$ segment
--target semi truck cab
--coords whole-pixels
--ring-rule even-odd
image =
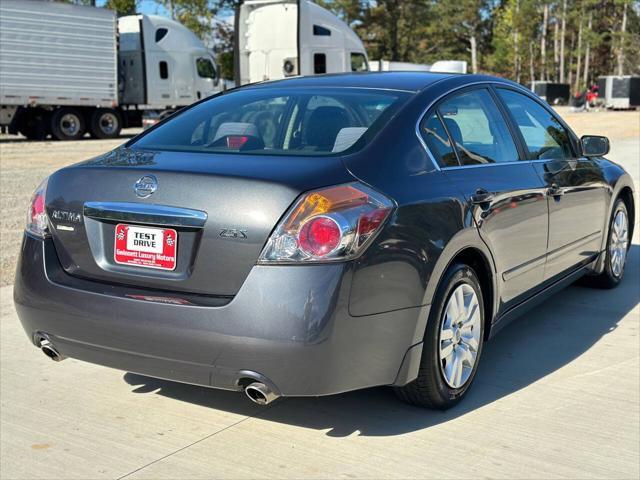
[[[309,0],[246,0],[237,9],[235,18],[236,46],[236,84],[241,85],[268,80],[275,80],[297,75],[310,75],[368,70],[368,59],[363,43],[349,26],[330,12]]]
[[[119,80],[121,105],[143,105],[147,107],[161,109],[171,106],[183,106],[213,94],[218,90],[219,80],[218,70],[212,54],[191,31],[179,23],[170,19],[153,15],[133,15],[122,17],[118,20],[119,40]]]

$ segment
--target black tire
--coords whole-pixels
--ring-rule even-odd
[[[77,109],[68,107],[62,107],[55,110],[51,118],[51,130],[53,137],[59,140],[77,140],[83,137],[85,130],[85,121],[83,115]]]
[[[45,113],[42,111],[29,111],[25,113],[20,123],[19,132],[30,140],[44,140],[48,134],[47,125],[47,119]]]
[[[433,301],[425,333],[422,356],[417,379],[405,386],[394,389],[399,398],[406,402],[417,406],[445,410],[455,406],[464,396],[473,382],[481,356],[483,344],[485,313],[481,287],[476,274],[472,268],[464,264],[452,264],[444,275]],[[474,290],[479,304],[480,318],[480,332],[476,358],[468,379],[458,388],[451,387],[445,379],[443,372],[443,362],[440,358],[440,332],[442,323],[445,318],[445,310],[454,290],[463,284],[467,284]]]
[[[588,286],[599,288],[609,289],[617,287],[623,279],[624,275],[626,259],[622,264],[622,269],[617,275],[614,271],[612,263],[612,255],[610,247],[612,237],[614,221],[618,212],[623,212],[627,221],[627,232],[626,236],[627,248],[627,253],[631,242],[629,236],[630,230],[630,221],[625,203],[622,199],[618,198],[615,203],[609,223],[609,229],[607,235],[606,251],[602,253],[605,255],[604,262],[604,269],[602,273],[598,275],[584,277],[581,283]]]
[[[117,138],[120,134],[122,127],[122,118],[119,113],[119,112],[113,109],[102,108],[100,109],[96,109],[91,115],[89,126],[89,132],[92,137],[100,139]]]

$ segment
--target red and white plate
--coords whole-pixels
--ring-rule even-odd
[[[176,257],[178,236],[176,230],[146,227],[124,224],[118,224],[115,229],[114,258],[115,262],[120,264],[174,271],[176,267]]]

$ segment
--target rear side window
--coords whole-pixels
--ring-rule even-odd
[[[317,25],[313,25],[313,35],[318,36],[331,36],[331,31],[327,28]]]
[[[528,158],[532,160],[541,159],[568,159],[573,157],[572,149],[569,134],[556,117],[541,105],[524,95],[507,89],[497,89],[500,96],[505,103],[511,115],[523,137],[528,151]]]
[[[168,29],[163,27],[156,29],[155,34],[155,39],[156,43],[160,42],[167,34],[168,33]]]
[[[133,148],[220,153],[243,153],[273,155],[293,155],[324,156],[364,146],[408,98],[410,94],[399,92],[346,89],[321,89],[317,88],[269,89],[240,90],[218,96],[176,115],[169,121],[144,135],[132,145]]]
[[[314,74],[321,74],[326,73],[326,55],[322,53],[317,53],[315,54],[314,55]]]
[[[486,89],[479,89],[457,95],[446,100],[438,106],[438,112],[454,145],[462,165],[469,165],[499,163],[518,161],[519,157],[515,143],[511,135],[506,122],[491,95]]]
[[[424,120],[421,125],[421,134],[427,145],[427,146],[441,166],[459,166],[456,154],[446,130],[440,118],[437,113],[434,113]]]
[[[159,75],[161,79],[168,79],[169,75],[168,69],[168,65],[166,61],[160,61],[159,64]]]

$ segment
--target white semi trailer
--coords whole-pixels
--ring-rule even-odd
[[[191,31],[173,20],[153,15],[136,15],[117,18],[113,12],[107,9],[34,0],[1,0],[0,8],[0,125],[14,133],[21,133],[30,139],[42,139],[49,135],[61,140],[78,139],[88,132],[96,138],[111,138],[119,135],[121,128],[141,125],[143,112],[171,111],[219,91],[219,79],[213,55]]]
[[[368,59],[363,43],[347,24],[325,9],[308,0],[246,0],[237,9],[235,19],[236,50],[235,59],[236,85],[242,85],[267,80],[274,80],[299,75],[307,75],[368,70]]]
[[[419,71],[443,73],[454,73],[467,74],[467,61],[449,60],[443,60],[434,62],[432,65],[382,60],[370,61],[370,67],[372,71]]]

